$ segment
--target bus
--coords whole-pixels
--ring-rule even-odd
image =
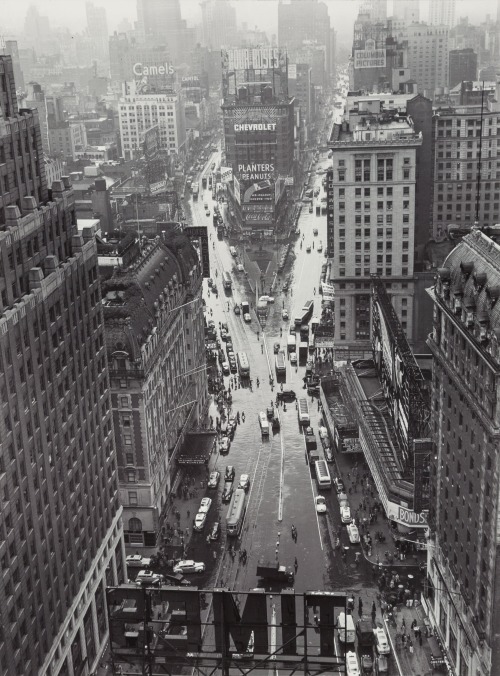
[[[276,372],[278,375],[282,374],[286,374],[286,363],[285,354],[284,352],[280,350],[276,355],[275,360],[275,364]]]
[[[233,494],[229,507],[226,519],[227,535],[233,537],[238,537],[241,531],[245,515],[245,510],[246,506],[245,504],[246,494],[244,488],[237,488]]]
[[[247,356],[245,352],[238,352],[237,355],[238,368],[240,377],[249,377],[250,373],[250,369],[248,360]]]
[[[226,290],[230,291],[232,287],[232,281],[230,273],[226,271],[226,272],[223,273],[223,285]]]
[[[298,414],[299,424],[309,426],[310,422],[310,417],[309,412],[308,403],[306,398],[300,398],[298,402]]]
[[[310,333],[308,343],[308,347],[309,353],[314,353],[315,347],[315,337],[314,333]]]
[[[305,304],[302,309],[303,315],[302,323],[308,322],[312,315],[314,307],[314,303],[313,300],[308,300]]]
[[[332,482],[331,478],[326,461],[324,460],[319,460],[315,462],[315,472],[319,487],[327,489],[331,488]]]
[[[289,334],[287,340],[287,349],[288,353],[295,352],[296,350],[296,339],[295,334],[293,335]]]
[[[259,414],[259,423],[261,430],[262,437],[263,436],[269,436],[269,422],[267,416],[265,412],[261,411]]]

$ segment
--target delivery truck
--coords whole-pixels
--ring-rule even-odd
[[[279,562],[272,562],[264,559],[260,559],[257,566],[257,576],[266,580],[281,582],[288,584],[293,583],[294,577],[293,569],[279,564]]]

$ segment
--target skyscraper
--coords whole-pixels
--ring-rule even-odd
[[[137,0],[137,30],[139,39],[150,44],[166,44],[173,62],[177,64],[182,52],[182,42],[185,25],[181,17],[180,0]]]
[[[91,39],[98,72],[107,75],[109,72],[109,39],[106,8],[96,6],[89,0],[86,3],[87,30]]]
[[[410,69],[412,79],[416,81],[419,92],[432,99],[437,89],[446,87],[448,83],[449,69],[448,28],[442,25],[429,25],[420,23],[409,25],[406,31],[407,51],[407,64]]]
[[[202,14],[203,44],[211,50],[220,50],[221,47],[226,47],[235,46],[236,34],[237,27],[236,20],[236,10],[228,0],[205,0],[201,4]]]
[[[443,25],[451,29],[455,24],[455,12],[456,0],[432,0],[429,4],[429,24],[434,25]]]
[[[420,21],[420,0],[396,0],[393,4],[393,17],[408,24]]]
[[[16,100],[5,106],[13,85],[11,57],[0,56],[0,125],[0,490],[3,502],[0,514],[0,559],[3,573],[0,589],[0,672],[9,676],[24,674],[74,674],[95,670],[108,638],[104,597],[106,585],[125,581],[123,542],[101,302],[94,236],[77,232],[74,198],[69,180],[55,181],[49,190],[46,185],[39,123],[36,111],[17,109]]]
[[[431,483],[432,491],[429,524],[431,541],[428,548],[428,583],[426,587],[426,609],[432,624],[446,647],[456,674],[472,674],[497,675],[500,669],[500,650],[497,639],[500,588],[498,578],[498,546],[500,438],[500,247],[479,230],[473,230],[449,255],[439,270],[435,287],[429,291],[434,304],[434,327],[428,343],[433,355],[432,406],[432,422],[435,447],[431,463]]]

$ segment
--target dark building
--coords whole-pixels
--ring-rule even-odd
[[[94,237],[77,232],[73,191],[67,177],[46,188],[37,113],[17,109],[14,99],[10,101],[3,90],[0,105],[0,408],[0,489],[3,501],[0,513],[0,553],[3,581],[0,587],[0,672],[7,675],[46,673],[58,675],[95,670],[108,639],[105,609],[105,585],[124,582],[123,541],[103,321]],[[1,82],[9,92],[13,89],[11,57],[0,56]]]
[[[433,332],[428,341],[433,357],[431,422],[435,448],[431,456],[431,498],[429,518],[430,542],[428,549],[428,582],[424,599],[427,613],[453,664],[455,673],[479,673],[491,675],[500,673],[500,652],[498,637],[500,622],[498,541],[500,453],[500,247],[479,230],[475,229],[455,247],[439,270],[434,288],[429,290],[434,306]]]
[[[415,131],[422,133],[422,145],[417,149],[416,160],[415,211],[415,234],[414,245],[416,249],[425,244],[429,238],[429,223],[431,222],[433,191],[433,163],[432,150],[433,146],[432,133],[432,102],[423,95],[419,94],[407,102],[406,111],[413,121]]]
[[[476,53],[470,48],[451,50],[449,53],[449,88],[451,89],[461,82],[466,81],[476,81],[478,64],[478,58]]]
[[[287,62],[286,52],[273,48],[259,48],[250,50],[235,50],[223,51],[223,110],[226,163],[233,171],[233,182],[229,192],[234,212],[238,222],[245,233],[272,236],[286,213],[286,188],[293,176],[294,146],[294,100],[288,96]]]

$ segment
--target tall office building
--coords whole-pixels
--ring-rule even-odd
[[[449,30],[456,24],[455,17],[456,0],[432,0],[429,4],[429,19],[428,21],[430,25],[439,26],[446,26]]]
[[[374,23],[384,23],[387,19],[387,0],[364,0],[361,5],[360,13],[366,14],[370,17],[370,21]]]
[[[477,77],[478,61],[477,54],[470,48],[465,49],[451,50],[449,53],[449,88],[451,89],[463,81],[475,81]]]
[[[434,112],[432,133],[433,153],[433,184],[434,198],[432,204],[432,227],[431,236],[443,236],[450,224],[469,225],[477,221],[485,226],[490,226],[500,222],[500,168],[497,163],[500,153],[500,135],[497,128],[500,123],[500,112],[492,99],[484,105],[472,105],[438,108]],[[500,91],[500,86],[497,86],[497,96]]]
[[[92,236],[77,231],[74,198],[68,178],[53,183],[50,191],[46,186],[39,125],[36,112],[5,105],[5,88],[13,87],[10,57],[0,57],[0,312],[0,489],[2,497],[0,516],[0,560],[3,568],[0,590],[0,673],[15,676],[22,674],[74,674],[95,671],[108,638],[105,605],[105,586],[125,581],[122,532],[106,354],[95,241]]]
[[[24,91],[25,85],[23,73],[21,67],[19,53],[18,42],[15,40],[5,40],[5,54],[10,55],[12,59],[13,68],[14,72],[14,77],[17,89]]]
[[[499,496],[500,480],[500,247],[479,230],[472,230],[449,255],[438,272],[435,288],[428,289],[434,304],[434,326],[428,344],[433,354],[432,421],[435,450],[431,456],[431,506],[429,515],[430,541],[428,549],[428,582],[424,599],[429,617],[444,645],[456,674],[477,674],[494,676],[500,672],[500,649],[498,642],[500,591],[498,576],[499,536],[497,526],[500,517]]]
[[[278,42],[286,49],[291,62],[297,62],[298,51],[303,47],[304,43],[314,44],[319,47],[324,46],[326,53],[325,61],[326,67],[326,76],[333,75],[332,66],[330,24],[330,18],[326,4],[317,0],[292,0],[288,2],[280,0],[278,7]]]
[[[448,86],[449,64],[448,37],[448,28],[442,25],[429,25],[421,23],[408,26],[406,30],[407,52],[407,63],[413,80],[417,81],[418,92],[432,99],[437,91]]]
[[[394,18],[408,24],[418,22],[420,21],[420,0],[396,0],[393,4],[393,14]]]
[[[205,0],[201,3],[202,17],[203,44],[211,50],[218,50],[234,46],[237,36],[236,10],[228,0]]]
[[[328,215],[327,220],[328,254],[333,256],[331,277],[336,288],[335,303],[335,339],[339,347],[360,348],[370,354],[370,297],[371,275],[376,274],[391,286],[392,302],[402,327],[411,340],[412,335],[413,295],[412,286],[415,210],[416,152],[422,142],[421,136],[415,132],[411,119],[404,114],[384,107],[382,102],[375,95],[354,101],[347,119],[340,125],[336,125],[329,146],[332,151],[332,168],[327,180]]]
[[[184,52],[183,38],[186,26],[181,16],[180,0],[137,0],[137,33],[139,40],[150,45],[166,44],[172,60],[175,64],[179,63],[181,56]]]
[[[86,3],[87,30],[92,42],[93,58],[96,62],[98,74],[109,75],[109,38],[106,9],[103,7],[99,7],[89,0]]]

